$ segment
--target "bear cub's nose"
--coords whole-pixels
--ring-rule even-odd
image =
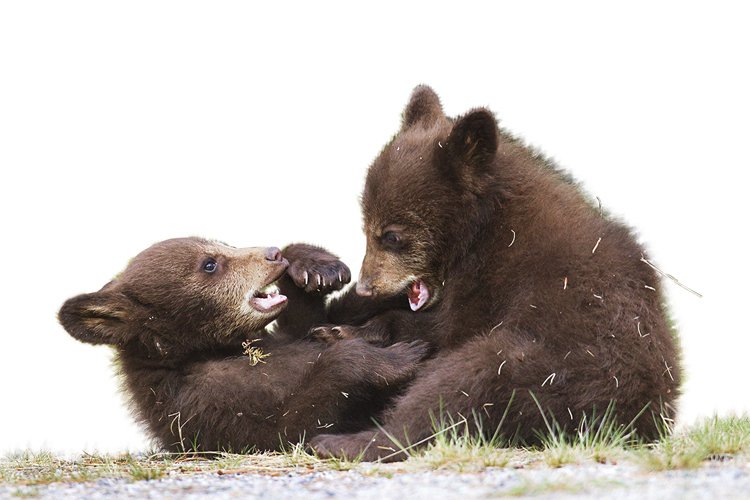
[[[276,247],[270,247],[266,249],[266,260],[271,261],[275,261],[280,262],[283,258],[280,249]]]
[[[356,284],[356,291],[357,295],[364,296],[373,296],[374,292],[372,286],[367,281],[361,280]]]

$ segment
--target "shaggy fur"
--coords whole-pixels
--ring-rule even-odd
[[[315,329],[315,336],[331,342],[351,336],[385,344],[409,338],[427,339],[439,348],[436,356],[421,367],[414,383],[384,416],[382,433],[373,429],[352,435],[319,435],[311,444],[322,455],[404,459],[405,453],[393,453],[392,437],[402,443],[423,441],[433,433],[432,417],[445,412],[456,419],[467,416],[469,429],[477,430],[472,413],[481,418],[484,431],[493,434],[499,425],[501,434],[532,442],[547,428],[532,395],[537,398],[547,417],[569,431],[585,418],[603,414],[612,401],[620,423],[632,423],[640,438],[655,439],[660,421],[672,418],[680,381],[679,355],[663,307],[658,275],[641,260],[645,252],[627,227],[603,215],[568,177],[500,128],[491,112],[481,107],[453,120],[444,115],[436,94],[428,87],[417,87],[405,111],[402,129],[385,147],[369,169],[362,199],[367,246],[356,296],[349,294],[333,304],[331,317],[344,325]],[[399,298],[403,309],[367,316],[367,307],[382,297]],[[423,304],[415,297],[426,290],[430,295]],[[407,309],[407,296],[416,312]]]
[[[334,256],[319,248],[307,245],[292,245],[284,250],[285,260],[278,249],[239,249],[195,237],[159,242],[135,257],[121,275],[97,292],[70,298],[61,308],[58,319],[74,338],[90,344],[107,344],[114,347],[134,413],[160,445],[174,451],[199,450],[273,450],[318,434],[323,429],[349,431],[364,429],[402,382],[409,380],[426,349],[421,343],[399,344],[383,349],[360,340],[344,342],[326,349],[321,344],[300,340],[313,323],[324,321],[324,296],[349,281],[349,269]],[[253,366],[243,352],[247,340],[266,357]],[[277,280],[292,306],[284,311],[285,301],[268,286]],[[278,317],[278,328],[274,333],[265,332],[265,326]]]

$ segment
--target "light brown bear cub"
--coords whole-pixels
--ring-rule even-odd
[[[327,347],[302,339],[313,324],[325,321],[324,296],[349,281],[349,269],[328,251],[309,245],[291,245],[282,252],[275,248],[236,248],[200,238],[181,238],[156,243],[133,259],[124,272],[97,292],[80,295],[66,301],[58,315],[63,326],[74,338],[87,343],[112,345],[115,350],[134,413],[161,446],[175,451],[198,450],[274,450],[326,431],[352,431],[365,428],[401,384],[411,378],[426,349],[421,343],[400,344],[384,349],[358,340]],[[262,359],[254,365],[242,350],[249,344]],[[273,319],[279,322],[274,332],[265,331]]]

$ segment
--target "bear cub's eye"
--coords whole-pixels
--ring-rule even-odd
[[[401,237],[396,233],[392,231],[388,231],[383,234],[381,238],[382,242],[386,245],[394,247],[397,247],[401,245],[402,241]]]
[[[395,233],[391,231],[385,233],[382,237],[383,241],[389,243],[399,243],[400,241],[400,237]]]
[[[207,273],[213,273],[217,270],[218,266],[218,264],[215,259],[211,258],[207,258],[203,263],[202,266],[202,270],[206,272]]]

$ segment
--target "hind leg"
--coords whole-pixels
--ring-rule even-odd
[[[604,411],[611,400],[617,398],[616,385],[602,366],[607,366],[603,359],[592,358],[583,352],[566,356],[567,349],[543,344],[517,332],[502,331],[490,336],[480,337],[453,351],[443,352],[420,368],[417,378],[407,391],[384,416],[382,427],[347,435],[320,435],[310,442],[313,449],[322,456],[361,457],[365,460],[401,460],[409,456],[400,449],[410,446],[417,448],[430,442],[436,431],[433,421],[447,414],[456,425],[456,431],[515,438],[528,442],[537,442],[540,434],[547,433],[547,423],[556,423],[564,430],[574,428],[584,414]],[[637,404],[644,405],[642,395]]]
[[[480,338],[452,352],[444,352],[423,365],[415,381],[384,416],[382,428],[346,435],[321,435],[311,441],[311,446],[320,456],[361,457],[365,460],[401,460],[409,456],[400,449],[413,445],[417,447],[425,445],[436,432],[434,423],[446,414],[455,422],[462,422],[456,426],[457,430],[478,431],[477,421],[481,420],[483,428],[497,427],[511,400],[515,398],[502,426],[511,430],[531,408],[526,398],[514,397],[513,388],[521,388],[518,369],[526,361],[517,358],[530,356],[532,352],[524,353],[515,346],[504,345],[495,338]]]

